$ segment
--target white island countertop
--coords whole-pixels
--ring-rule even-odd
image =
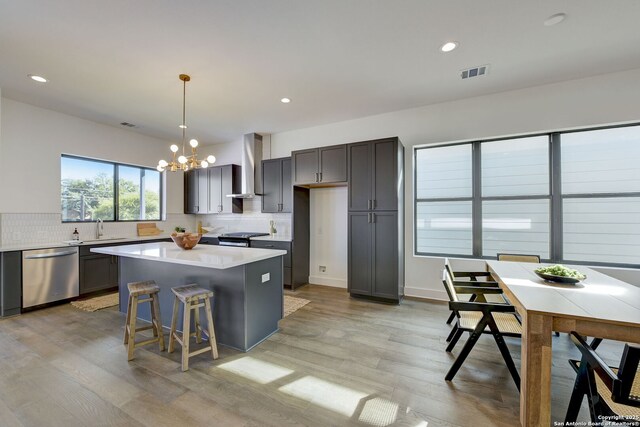
[[[198,245],[190,250],[183,250],[173,243],[165,242],[127,245],[108,247],[91,248],[91,252],[123,257],[177,264],[217,269],[227,269],[279,256],[286,255],[286,251],[282,250],[231,247],[210,245]]]

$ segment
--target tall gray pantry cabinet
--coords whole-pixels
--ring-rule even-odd
[[[404,148],[397,137],[349,144],[348,146],[348,288],[351,296],[361,296],[396,302],[403,298],[404,288]]]

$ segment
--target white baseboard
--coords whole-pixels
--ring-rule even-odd
[[[335,278],[323,276],[309,276],[308,282],[311,284],[314,284],[327,286],[341,288],[347,288],[347,281],[344,279]]]
[[[429,289],[415,288],[405,287],[404,292],[405,296],[414,297],[425,298],[437,300],[441,300],[448,301],[448,296],[444,290],[437,290]]]

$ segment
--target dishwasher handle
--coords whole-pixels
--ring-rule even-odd
[[[73,251],[58,252],[52,253],[37,254],[31,255],[27,255],[23,258],[28,259],[39,259],[52,258],[73,255],[77,254],[77,251],[73,250]]]

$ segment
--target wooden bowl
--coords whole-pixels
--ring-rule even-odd
[[[202,235],[195,233],[175,233],[175,232],[170,235],[171,238],[177,246],[184,250],[189,250],[195,247],[198,243]]]

